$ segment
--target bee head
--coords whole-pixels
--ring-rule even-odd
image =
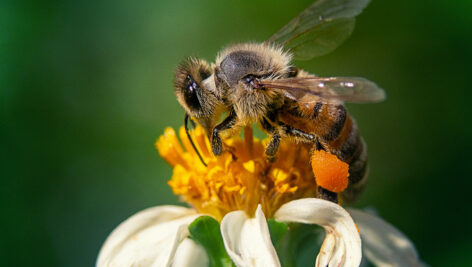
[[[201,59],[191,58],[187,58],[176,67],[174,82],[175,92],[178,101],[185,110],[188,115],[198,120],[199,123],[205,128],[207,132],[213,127],[217,116],[221,114],[221,101],[219,101],[214,92],[214,80],[212,74],[212,69],[208,63]]]
[[[246,43],[248,44],[239,44],[225,49],[218,57],[216,63],[216,83],[224,85],[231,90],[231,88],[235,89],[239,86],[246,90],[252,90],[258,88],[257,81],[264,79],[275,79],[285,77],[289,71],[290,66],[291,56],[285,52],[280,48],[265,44]]]
[[[208,116],[208,112],[211,112],[205,104],[207,96],[209,93],[203,86],[203,81],[211,76],[211,69],[208,63],[204,60],[193,58],[188,58],[180,63],[175,72],[175,77],[174,81],[175,93],[179,102],[190,116],[197,118],[205,116]]]

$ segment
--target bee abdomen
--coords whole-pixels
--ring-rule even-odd
[[[349,164],[349,183],[347,189],[342,194],[343,199],[348,202],[354,201],[361,193],[367,180],[367,174],[368,170],[367,165],[367,152],[365,143],[360,135],[355,121],[346,113],[346,119],[338,118],[334,120],[333,128],[337,127],[336,124],[340,125],[344,120],[343,127],[339,130],[338,137],[327,143],[329,151],[337,155],[339,159]],[[338,112],[339,116],[343,116],[342,112]],[[328,132],[332,133],[336,130],[332,129]]]
[[[349,184],[346,190],[342,194],[343,199],[348,202],[354,201],[362,192],[364,188],[368,178],[368,174],[367,153],[366,146],[362,138],[358,138],[360,139],[356,146],[357,146],[356,151],[354,155],[349,164]]]
[[[324,141],[325,141],[329,142],[334,140],[339,136],[345,125],[348,115],[346,109],[343,105],[338,105],[334,107],[330,106],[330,114],[332,111],[332,115],[334,119],[334,120],[328,132],[328,133],[323,136]]]
[[[356,125],[353,120],[350,124],[351,126],[347,129],[345,129],[346,133],[343,133],[339,138],[343,140],[337,140],[332,142],[332,145],[337,148],[336,155],[343,161],[349,163],[353,161],[361,154],[364,149],[360,135]]]

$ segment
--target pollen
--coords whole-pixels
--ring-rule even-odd
[[[156,141],[156,147],[161,156],[172,166],[173,170],[172,178],[167,182],[176,195],[202,213],[209,214],[220,220],[229,212],[236,210],[244,210],[249,216],[253,216],[258,204],[261,204],[264,214],[270,218],[281,205],[296,199],[316,196],[316,181],[310,166],[310,150],[309,146],[282,141],[279,148],[277,161],[271,163],[266,159],[265,150],[268,139],[260,140],[254,137],[250,127],[246,127],[243,132],[244,138],[237,136],[223,139],[224,147],[222,155],[217,157],[212,154],[210,143],[202,127],[198,126],[189,133],[207,165],[205,168],[187,137],[184,128],[180,128],[178,135],[172,128],[165,129],[164,134]]]
[[[340,160],[334,155],[322,150],[319,150],[314,152],[311,160],[313,172],[316,177],[316,181],[318,185],[330,191],[338,193],[344,191],[348,185],[349,168],[348,164]]]

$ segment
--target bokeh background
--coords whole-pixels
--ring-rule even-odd
[[[0,2],[0,82],[2,134],[2,166],[0,194],[1,211],[0,266],[92,266],[102,243],[113,228],[135,212],[154,205],[179,203],[166,183],[172,171],[159,156],[152,144],[167,126],[180,127],[184,113],[174,98],[172,83],[174,67],[186,56],[199,56],[211,61],[223,46],[239,41],[263,41],[311,3],[311,0],[289,1],[278,0],[226,2],[214,0],[190,1],[78,1],[7,1]],[[307,62],[297,62],[305,69],[324,76],[360,76],[369,78],[386,89],[389,100],[377,105],[349,105],[349,109],[356,119],[369,146],[371,173],[369,187],[356,206],[374,208],[380,215],[406,233],[416,245],[422,259],[433,266],[464,266],[472,264],[472,230],[470,217],[471,155],[472,121],[470,103],[472,75],[472,1],[411,1],[407,0],[387,1],[374,0],[358,19],[354,34],[335,53]]]

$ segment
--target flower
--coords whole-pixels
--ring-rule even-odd
[[[271,239],[267,218],[273,218],[276,222],[314,224],[324,227],[326,234],[316,261],[316,266],[359,266],[363,253],[373,263],[386,266],[421,266],[412,244],[403,234],[377,217],[355,210],[347,211],[338,204],[315,198],[316,182],[310,166],[310,154],[307,146],[281,142],[278,153],[279,157],[273,164],[266,160],[264,150],[267,140],[260,141],[252,136],[252,128],[244,129],[244,139],[238,136],[225,139],[225,153],[217,158],[213,156],[209,142],[202,128],[198,127],[191,131],[191,135],[207,166],[201,162],[182,128],[179,133],[182,146],[174,130],[168,127],[156,143],[159,153],[173,168],[173,175],[168,183],[174,192],[193,207],[161,206],[148,209],[138,213],[125,221],[112,232],[101,249],[96,266],[205,266],[215,260],[213,256],[217,249],[209,249],[193,230],[200,219],[210,216],[219,222],[219,229],[210,240],[221,237],[227,259],[223,258],[219,266],[231,266],[232,262],[238,266],[282,266]],[[325,173],[325,181],[330,181],[329,173],[348,173],[344,168],[334,171],[322,171],[322,165],[317,164],[318,173]],[[361,236],[364,245],[361,249]],[[203,227],[211,228],[208,223]]]
[[[257,206],[260,205],[265,215],[269,217],[283,204],[291,200],[313,196],[316,191],[316,183],[309,164],[310,160],[310,153],[306,146],[296,146],[281,142],[278,153],[283,156],[271,164],[265,158],[264,150],[267,140],[260,141],[252,136],[252,129],[248,128],[244,130],[245,139],[238,136],[225,140],[227,152],[218,157],[213,156],[209,142],[202,127],[198,127],[190,134],[208,167],[202,164],[186,135],[182,127],[179,132],[183,147],[182,148],[174,130],[168,127],[156,143],[156,147],[161,155],[174,169],[172,177],[168,183],[176,195],[180,195],[185,202],[189,203],[200,212],[210,214],[220,221],[226,213],[237,210],[242,210],[251,216],[255,213]]]

